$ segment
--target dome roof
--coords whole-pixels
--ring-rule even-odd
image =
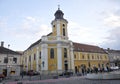
[[[58,10],[56,11],[54,15],[55,17],[55,19],[63,19],[63,17],[64,13],[58,8]]]

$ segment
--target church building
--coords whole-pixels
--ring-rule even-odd
[[[26,71],[32,70],[41,72],[42,73],[53,73],[58,72],[56,73],[61,73],[65,71],[79,72],[81,71],[81,67],[84,66],[86,68],[93,68],[93,66],[100,67],[104,67],[108,65],[109,63],[108,54],[101,48],[97,46],[82,44],[74,42],[73,43],[70,39],[69,41],[68,31],[67,24],[68,26],[68,22],[64,17],[63,18],[64,14],[59,7],[55,14],[54,13],[55,19],[51,22],[52,28],[52,32],[47,35],[43,35],[39,40],[32,44],[31,44],[29,48],[24,51],[23,58],[23,69]]]

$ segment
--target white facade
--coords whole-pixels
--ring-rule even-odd
[[[21,55],[7,54],[0,54],[0,74],[4,74],[2,73],[6,70],[4,69],[7,69],[7,76],[15,76],[20,75],[20,71],[21,67],[20,64],[21,66],[20,61],[20,59]],[[4,62],[5,58],[7,58],[8,56],[8,63],[6,63]],[[16,62],[13,60],[14,58],[17,59]]]

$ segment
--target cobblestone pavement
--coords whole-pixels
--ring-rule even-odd
[[[24,80],[12,82],[8,82],[4,84],[120,84],[120,80],[93,80],[85,79],[84,76],[77,76],[79,77],[75,77],[63,78],[53,79],[39,80],[30,80],[32,81],[28,80]],[[22,83],[19,82],[23,81],[22,82]]]

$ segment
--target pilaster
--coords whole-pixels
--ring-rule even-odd
[[[74,69],[74,60],[73,47],[72,48],[73,44],[71,41],[70,46],[71,46],[70,49],[71,63],[71,67],[73,71]]]
[[[25,67],[26,67],[26,71],[28,71],[28,62],[29,58],[28,53],[27,51],[27,55],[25,59],[27,59],[27,63]],[[24,63],[25,63],[25,62],[24,61]]]
[[[61,21],[57,20],[57,29],[56,27],[57,31],[57,40],[61,40],[60,29],[60,22]]]
[[[37,46],[37,50],[36,59],[36,71],[39,71],[39,63],[38,65],[39,57],[39,50]]]
[[[30,63],[31,61],[30,65],[30,69],[33,70],[33,60],[34,54],[31,54],[31,59]]]
[[[57,65],[58,69],[58,70],[62,70],[62,51],[61,44],[57,44],[57,57],[58,59],[57,60],[58,64],[57,62],[58,66]]]
[[[41,45],[41,70],[48,70],[48,44],[44,44],[46,43],[42,44]]]

